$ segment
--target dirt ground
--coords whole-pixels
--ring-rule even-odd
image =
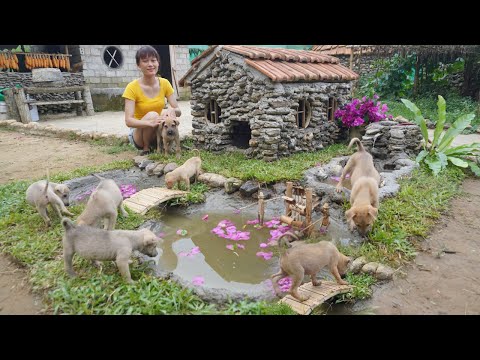
[[[429,238],[423,243],[424,251],[420,252],[412,266],[401,270],[407,275],[376,287],[372,298],[358,306],[372,309],[375,314],[480,314],[480,257],[480,219],[477,215],[480,210],[480,179],[467,179],[463,185],[464,195],[453,200],[451,212],[445,216],[436,227]],[[84,143],[37,136],[28,136],[15,132],[0,131],[0,179],[0,183],[22,179],[33,179],[44,175],[47,163],[53,173],[64,170],[72,170],[81,166],[107,163],[117,159],[131,159],[134,153],[123,153],[112,155],[105,154],[97,147]],[[25,271],[14,264],[6,256],[0,256],[0,314],[40,314],[42,309],[41,301],[30,293]]]
[[[99,147],[79,141],[70,141],[54,138],[25,135],[23,133],[0,130],[0,185],[13,180],[30,180],[45,176],[47,165],[51,174],[61,171],[69,171],[86,165],[98,165],[111,162],[115,160],[130,159],[134,156],[135,152],[125,152],[110,155],[101,151]],[[31,293],[25,270],[12,263],[8,257],[0,254],[0,314],[40,314],[43,307],[41,301]]]

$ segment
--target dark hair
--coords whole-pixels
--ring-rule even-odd
[[[136,53],[135,57],[137,66],[139,65],[140,61],[140,59],[144,59],[150,57],[155,57],[158,61],[160,65],[160,58],[158,53],[155,48],[149,45],[147,45],[139,48]]]

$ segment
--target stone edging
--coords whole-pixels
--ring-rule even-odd
[[[94,140],[103,140],[108,145],[117,145],[120,143],[129,143],[128,135],[122,135],[110,134],[93,131],[84,131],[80,129],[69,129],[59,128],[52,125],[43,125],[36,122],[32,122],[27,124],[22,123],[15,120],[0,120],[0,126],[8,129],[25,132],[26,134],[37,135],[75,140],[89,141]]]

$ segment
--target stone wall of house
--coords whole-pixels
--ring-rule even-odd
[[[370,152],[374,158],[382,160],[398,157],[403,154],[409,157],[415,157],[422,149],[422,137],[420,128],[416,124],[410,125],[401,125],[397,122],[393,121],[379,121],[381,122],[369,124],[366,129],[366,134],[362,137],[362,142],[366,150]]]
[[[13,72],[0,72],[0,88],[10,88],[19,85],[22,87],[36,86],[40,86],[37,82],[34,86],[32,82],[32,72],[25,73]],[[82,73],[75,73],[61,72],[65,83],[60,86],[66,87],[73,86],[80,86],[86,84]],[[61,105],[44,105],[38,107],[38,112],[41,114],[47,113],[48,114],[74,111],[74,107],[70,104],[65,104]],[[69,100],[74,99],[74,94],[70,93],[58,94],[51,93],[47,94],[39,94],[31,95],[35,100],[48,101]]]
[[[327,121],[327,109],[329,96],[337,99],[339,108],[350,99],[350,83],[275,83],[256,70],[245,65],[243,58],[237,55],[223,53],[211,65],[192,81],[192,93],[191,97],[193,136],[196,146],[213,151],[222,151],[232,145],[234,133],[233,124],[240,122],[248,122],[251,132],[251,137],[246,154],[251,157],[271,161],[296,152],[317,150],[336,141],[339,136],[339,129],[336,123]],[[311,104],[311,119],[307,128],[299,128],[296,123],[296,115],[298,104],[303,98]],[[210,99],[216,100],[221,110],[221,122],[216,125],[206,119],[206,109]]]
[[[353,66],[352,70],[361,76],[365,76],[374,75],[376,68],[373,63],[380,58],[375,55],[368,55],[362,54],[362,56],[356,55],[354,57]],[[350,69],[350,55],[337,55],[333,56],[339,59],[341,64]]]

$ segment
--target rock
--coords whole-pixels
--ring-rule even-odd
[[[368,273],[366,274],[374,275],[378,266],[379,266],[379,263],[375,262],[371,262],[364,265],[361,270],[364,273]]]
[[[159,162],[153,170],[153,174],[159,177],[161,177],[162,176],[164,172],[165,164],[160,163]]]
[[[253,195],[259,188],[259,186],[258,182],[250,180],[249,180],[242,185],[239,190],[240,190],[241,195],[245,197],[249,197]]]
[[[164,174],[166,174],[176,169],[179,166],[175,163],[174,162],[166,164],[164,168],[163,169]]]
[[[387,266],[382,264],[379,264],[377,268],[375,273],[375,277],[379,280],[388,280],[392,279],[394,272],[394,270]]]
[[[146,156],[135,156],[133,160],[134,160],[136,166],[140,166],[140,164],[145,160],[149,158]],[[93,136],[92,137],[93,139]]]
[[[145,169],[148,165],[154,163],[154,161],[152,160],[147,159],[143,160],[140,164],[139,167],[141,170]]]
[[[208,186],[213,187],[224,187],[224,185],[227,179],[223,176],[218,174],[212,173],[205,173],[201,175],[198,178],[199,181],[207,184]]]
[[[285,193],[286,189],[286,187],[285,183],[281,182],[273,185],[273,188],[276,194],[283,195]]]
[[[153,171],[158,164],[154,162],[153,162],[149,164],[145,167],[145,170],[148,176],[149,175],[153,175]]]
[[[354,260],[349,266],[349,270],[354,273],[354,274],[359,273],[362,268],[367,262],[366,258],[362,256]]]
[[[264,196],[264,199],[268,199],[272,198],[273,194],[273,191],[270,189],[260,189],[259,191],[263,192]],[[259,192],[257,192],[252,195],[252,198],[257,199],[258,199],[258,196]]]
[[[242,186],[243,182],[242,180],[231,177],[231,178],[226,179],[225,183],[224,184],[224,188],[226,193],[229,194],[233,193],[239,190],[240,187]]]
[[[39,68],[35,69],[32,69],[32,83],[42,83],[47,82],[52,85],[62,84],[64,83],[64,79],[60,69],[56,68]]]

